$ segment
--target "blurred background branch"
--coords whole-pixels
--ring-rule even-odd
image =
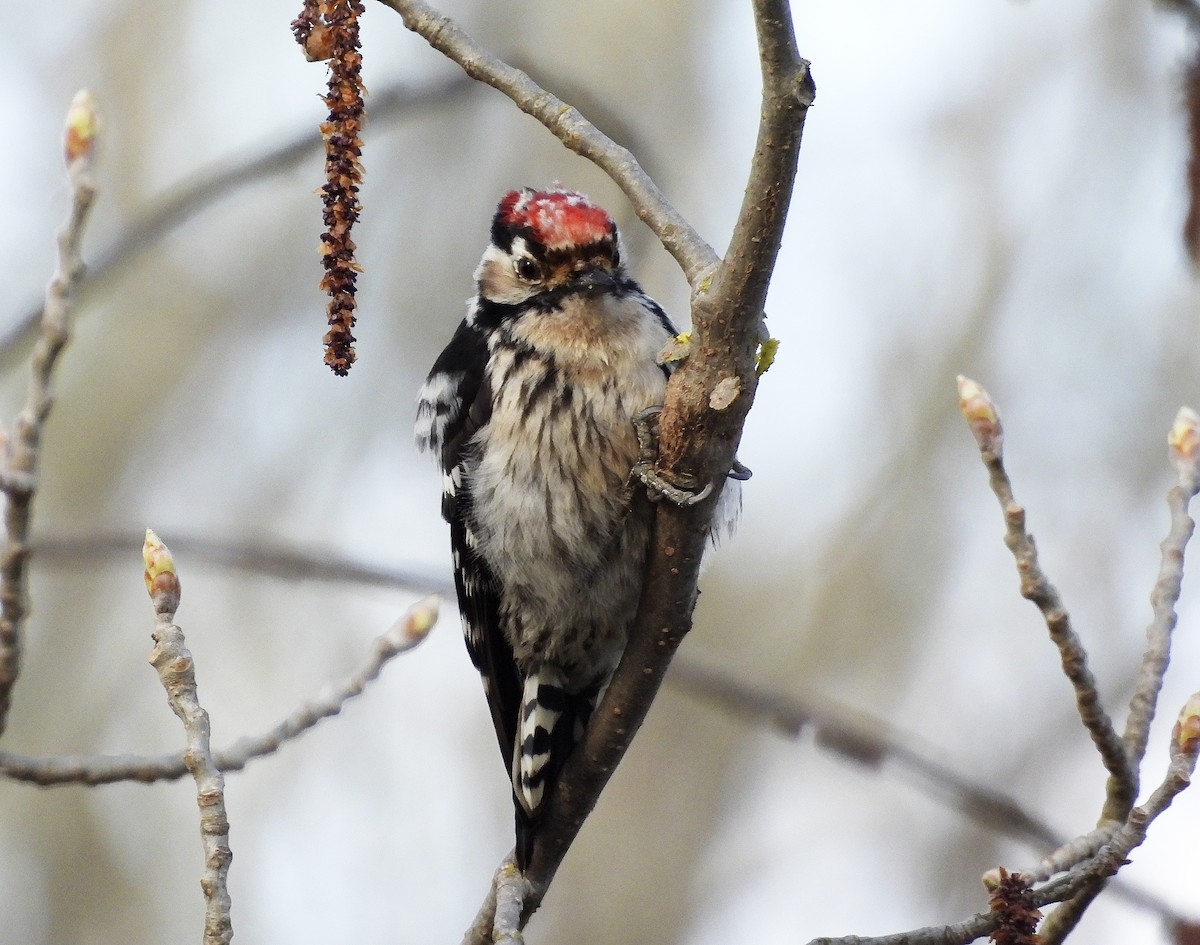
[[[159,195],[113,239],[96,251],[86,269],[78,291],[84,303],[91,288],[120,275],[134,266],[167,235],[213,205],[236,194],[239,190],[292,171],[305,159],[322,151],[322,140],[314,128],[306,126],[286,138],[216,162],[189,175]],[[406,83],[391,84],[371,96],[371,119],[374,126],[384,125],[452,106],[477,86],[465,77],[457,77],[419,87]],[[41,309],[30,307],[7,323],[0,335],[0,370],[10,370],[23,354],[36,329]]]
[[[358,696],[375,680],[389,661],[421,643],[437,620],[437,597],[427,597],[415,604],[386,632],[372,642],[369,657],[358,670],[293,710],[285,719],[259,735],[242,737],[227,748],[215,750],[212,755],[216,769],[222,772],[240,771],[252,760],[273,754],[284,744],[302,735],[320,722],[338,715],[349,700]],[[177,779],[188,773],[185,756],[179,753],[156,756],[26,756],[0,751],[0,774],[11,779],[46,786],[74,784],[95,785],[126,781],[146,783]],[[354,566],[330,568],[327,573],[354,573]],[[314,561],[313,570],[320,570],[325,566]],[[177,543],[173,538],[172,545],[180,547],[188,543]]]
[[[685,654],[675,659],[664,682],[667,688],[712,705],[797,741],[811,733],[813,745],[855,766],[904,778],[929,797],[994,833],[1044,853],[1069,847],[1073,850],[1065,860],[1055,860],[1048,871],[1033,874],[1043,880],[1093,856],[1112,835],[1114,825],[1097,833],[1093,844],[1077,845],[1018,799],[939,760],[947,752],[873,714],[829,698],[774,692]],[[281,546],[258,548],[187,536],[174,536],[171,544],[185,558],[290,582],[314,581],[453,595],[453,585],[447,576],[424,575],[417,569],[369,564],[339,557],[333,552]],[[390,642],[412,617],[413,609],[373,645],[370,660],[350,677],[294,710],[287,718],[259,736],[245,737],[213,754],[223,772],[239,771],[251,760],[271,754],[285,742],[299,736],[321,720],[338,713],[344,703],[377,676],[386,660],[416,643],[395,650]],[[84,756],[28,757],[0,751],[0,775],[45,786],[76,783],[99,784],[128,780],[145,782],[182,777],[187,772],[179,755],[90,757]],[[46,567],[76,566],[127,553],[133,536],[110,536],[43,539],[35,545],[36,562]],[[1112,893],[1171,924],[1184,924],[1188,919],[1161,897],[1135,883],[1122,880],[1114,884]]]

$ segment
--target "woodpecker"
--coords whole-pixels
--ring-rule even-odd
[[[524,871],[532,854],[539,816],[564,761],[580,737],[623,652],[640,595],[651,517],[650,498],[630,472],[642,459],[634,419],[662,403],[670,370],[659,355],[676,330],[662,309],[625,270],[617,227],[607,212],[576,191],[524,189],[507,192],[494,213],[489,244],[474,275],[478,294],[419,392],[415,437],[419,450],[433,454],[443,470],[442,513],[450,526],[456,587],[468,652],[482,678],[499,744],[511,778],[515,809],[517,866]]]

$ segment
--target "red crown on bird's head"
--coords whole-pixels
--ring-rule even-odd
[[[501,200],[496,212],[496,222],[512,229],[528,229],[539,244],[549,250],[553,250],[586,245],[615,236],[616,226],[609,214],[581,193],[558,189],[541,191],[526,188],[509,192]]]

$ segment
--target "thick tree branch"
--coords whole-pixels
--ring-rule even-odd
[[[507,95],[522,111],[539,121],[568,148],[602,168],[627,196],[639,218],[648,225],[679,264],[693,290],[719,261],[715,252],[671,204],[629,150],[607,137],[570,105],[540,87],[529,76],[491,54],[450,19],[420,0],[379,0],[401,15],[405,26],[425,39],[432,47],[457,64],[471,77]]]
[[[684,486],[715,481],[719,488],[731,466],[754,389],[753,355],[757,345],[766,290],[782,236],[807,107],[813,97],[807,63],[797,55],[787,3],[759,0],[754,6],[764,77],[759,139],[742,210],[727,259],[721,262],[710,284],[702,283],[694,295],[692,352],[669,384],[660,427],[660,466],[667,478]],[[664,502],[659,505],[639,609],[624,656],[583,738],[567,763],[550,799],[527,875],[533,889],[526,901],[527,916],[537,908],[563,857],[647,713],[676,648],[690,628],[700,560],[705,547],[713,500],[686,509]],[[722,410],[710,407],[711,394],[724,379],[740,380],[741,394]]]
[[[3,468],[2,484],[6,495],[4,548],[0,558],[0,735],[5,731],[12,692],[20,670],[22,626],[29,609],[27,580],[28,542],[33,500],[36,490],[43,428],[53,405],[52,379],[57,360],[68,340],[74,292],[84,268],[81,252],[83,234],[95,193],[92,171],[97,120],[91,94],[82,91],[74,99],[66,123],[66,163],[72,191],[72,207],[65,227],[58,233],[58,267],[47,288],[40,321],[40,333],[32,355],[25,404],[15,420],[12,439],[3,445],[0,464]]]
[[[256,736],[241,738],[226,749],[212,752],[215,765],[222,772],[239,771],[254,759],[272,754],[283,744],[300,736],[323,720],[338,715],[349,700],[361,694],[392,658],[412,649],[423,641],[438,618],[437,597],[427,597],[411,606],[391,628],[372,642],[369,657],[359,669],[299,707],[271,729]],[[184,757],[178,753],[156,756],[67,756],[31,757],[0,751],[0,774],[10,779],[48,786],[71,784],[97,785],[124,781],[152,782],[177,779],[188,773]]]
[[[635,209],[679,263],[693,290],[693,350],[668,387],[660,443],[660,467],[681,487],[703,479],[721,486],[731,465],[756,382],[753,369],[767,287],[781,241],[806,112],[814,93],[807,63],[797,55],[789,8],[784,0],[756,0],[754,7],[764,82],[758,143],[743,205],[726,262],[722,262],[669,203],[628,152],[597,131],[573,109],[482,48],[449,19],[418,0],[380,0],[401,14],[406,25],[474,77],[507,94],[522,110],[541,121],[563,144],[602,167],[625,192]],[[673,652],[690,626],[698,570],[716,495],[707,502],[687,509],[660,504],[639,611],[625,655],[581,743],[569,759],[548,803],[527,877],[532,887],[525,903],[526,917],[537,908],[562,858],[648,710]],[[714,402],[712,394],[722,382],[733,395]]]

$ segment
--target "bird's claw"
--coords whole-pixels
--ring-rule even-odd
[[[681,507],[689,507],[697,504],[709,496],[714,488],[711,482],[705,485],[703,489],[697,492],[667,481],[657,468],[658,446],[658,423],[662,410],[662,406],[656,405],[645,409],[634,417],[633,421],[639,445],[640,458],[631,471],[631,478],[636,478],[646,487],[651,501],[658,501],[664,498]]]
[[[681,507],[689,507],[697,504],[707,498],[713,490],[712,482],[708,483],[697,493],[669,483],[652,464],[637,463],[630,473],[647,488],[651,501],[658,501],[664,498]]]

